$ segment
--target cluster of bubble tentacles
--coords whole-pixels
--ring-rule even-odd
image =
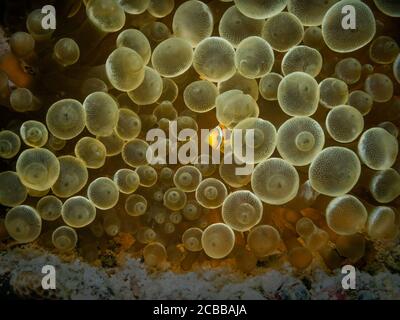
[[[396,238],[400,223],[398,210],[400,190],[398,147],[400,56],[397,41],[389,35],[390,22],[400,17],[400,5],[389,1],[330,0],[326,1],[280,0],[189,1],[167,0],[70,0],[58,9],[57,30],[42,29],[43,14],[39,8],[28,14],[25,31],[13,32],[9,40],[11,50],[6,59],[31,66],[34,73],[18,77],[6,66],[0,73],[0,99],[14,119],[0,133],[0,156],[10,169],[0,173],[0,202],[6,209],[0,223],[5,234],[19,243],[37,242],[52,250],[64,251],[76,250],[88,260],[96,258],[104,240],[127,233],[135,241],[129,252],[142,255],[146,264],[157,268],[167,262],[189,269],[194,262],[231,258],[242,271],[252,271],[258,263],[278,255],[298,269],[308,268],[314,260],[323,261],[328,268],[335,268],[349,261],[354,262],[368,254],[368,243],[386,243]],[[146,155],[149,145],[145,138],[149,128],[167,130],[171,121],[177,121],[178,130],[209,128],[254,130],[254,171],[242,177],[234,171],[246,162],[238,148],[233,148],[234,163],[211,164],[209,155],[201,154],[190,163],[174,165],[148,165]],[[356,11],[356,29],[344,29],[342,8],[349,5]],[[221,138],[217,130],[208,139],[211,148],[221,145]],[[226,150],[220,149],[222,158],[228,155]]]

